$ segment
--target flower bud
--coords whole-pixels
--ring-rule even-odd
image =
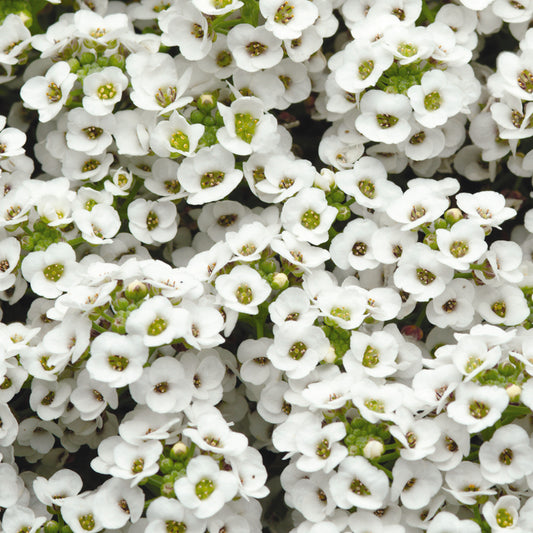
[[[126,288],[125,293],[125,297],[129,300],[137,302],[141,300],[147,295],[148,291],[146,284],[138,280],[135,280],[129,284]]]
[[[452,208],[447,210],[444,214],[444,218],[448,224],[452,225],[454,224],[463,218],[463,215],[460,209],[456,208]]]
[[[180,442],[175,443],[171,449],[169,454],[171,459],[177,461],[175,460],[179,460],[182,456],[186,454],[188,450],[188,447],[182,441],[178,441]]]
[[[335,350],[331,345],[323,359],[324,362],[329,363],[334,363],[336,358],[336,354]]]
[[[287,275],[283,273],[276,273],[273,277],[271,284],[271,287],[275,290],[282,290],[288,287],[289,283],[289,281]]]
[[[382,442],[378,441],[379,440],[370,439],[365,446],[363,450],[363,454],[365,458],[370,459],[374,459],[379,457],[383,454],[384,450],[384,446]]]
[[[201,111],[205,113],[209,113],[216,107],[217,103],[217,99],[213,94],[209,93],[204,93],[198,97],[197,102],[197,108]]]
[[[522,390],[520,386],[516,384],[509,384],[505,389],[511,401],[517,401],[519,398]]]

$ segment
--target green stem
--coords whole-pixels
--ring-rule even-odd
[[[77,237],[77,238],[67,241],[67,242],[70,246],[74,247],[78,246],[78,245],[86,242],[84,238],[82,237]]]
[[[386,454],[385,454],[375,460],[378,462],[381,463],[392,461],[396,459],[400,456],[400,453],[398,451]]]

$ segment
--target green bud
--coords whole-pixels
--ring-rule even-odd
[[[324,317],[323,322],[324,320],[324,324],[331,327],[336,327],[337,324],[336,323],[334,320],[328,317]]]
[[[498,365],[498,372],[504,376],[508,377],[509,376],[513,375],[517,369],[516,368],[511,362],[507,361],[503,362]]]
[[[58,533],[59,531],[59,523],[54,520],[48,520],[44,525],[44,533]]]
[[[164,474],[170,474],[174,469],[175,464],[173,460],[169,458],[162,458],[159,463],[161,472]]]
[[[215,114],[215,118],[216,124],[218,127],[222,127],[224,124],[223,118],[219,111],[217,110]]]
[[[105,67],[109,65],[109,58],[108,58],[104,56],[100,56],[97,60],[97,64],[102,67]]]
[[[435,229],[446,229],[447,227],[447,222],[442,218],[438,218],[438,219],[434,221],[434,225]]]
[[[213,94],[209,93],[204,93],[198,97],[197,102],[197,106],[199,110],[207,114],[217,107],[217,98]]]
[[[328,196],[332,203],[343,203],[345,199],[345,194],[342,190],[338,189],[334,189]]]
[[[84,52],[81,56],[79,62],[80,60],[81,65],[88,65],[93,63],[97,60],[94,54],[90,52]]]
[[[131,301],[138,302],[142,300],[147,295],[148,291],[147,285],[137,279],[129,284],[126,288],[124,293],[126,298]]]
[[[162,484],[160,489],[161,493],[161,496],[169,498],[175,498],[176,496],[174,490],[174,484],[175,483],[172,482],[168,483],[164,483]]]
[[[259,266],[260,270],[266,274],[271,274],[275,272],[278,266],[276,260],[272,258],[271,258],[263,260],[259,264]]]
[[[67,525],[63,525],[60,531],[60,533],[73,533],[72,529]]]
[[[129,305],[130,305],[130,301],[127,299],[122,297],[117,299],[113,306],[115,310],[120,311],[126,311]]]
[[[463,215],[460,209],[456,208],[452,208],[447,210],[444,214],[444,218],[449,225],[453,225],[454,224],[463,218]]]
[[[76,58],[72,57],[67,61],[70,66],[70,68],[71,72],[75,73],[76,72],[81,68],[80,62]]]
[[[340,221],[344,221],[349,220],[351,216],[351,212],[350,208],[344,205],[338,204],[333,204],[333,206],[337,208],[338,212],[336,218],[336,219]]]
[[[214,126],[216,122],[215,123],[215,118],[209,115],[206,115],[202,121],[202,124],[205,126]]]
[[[437,240],[436,239],[436,235],[432,233],[425,235],[423,242],[425,244],[434,250],[438,250]]]
[[[20,240],[20,243],[23,250],[28,251],[32,251],[34,247],[35,243],[35,239],[32,236],[28,235],[23,235]]]
[[[201,111],[197,110],[196,110],[191,113],[190,118],[191,123],[202,123],[204,119],[205,115]]]
[[[109,66],[113,66],[117,67],[121,69],[124,69],[125,65],[125,59],[123,55],[119,54],[114,54],[109,57]]]

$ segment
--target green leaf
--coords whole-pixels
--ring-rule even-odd
[[[243,22],[250,24],[255,27],[257,27],[259,23],[259,4],[257,0],[244,0],[244,5],[241,9],[241,14]]]

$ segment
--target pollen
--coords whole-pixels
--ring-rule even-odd
[[[102,100],[108,100],[113,98],[117,95],[117,91],[115,87],[112,83],[109,83],[102,85],[98,88],[96,92],[98,97]]]

